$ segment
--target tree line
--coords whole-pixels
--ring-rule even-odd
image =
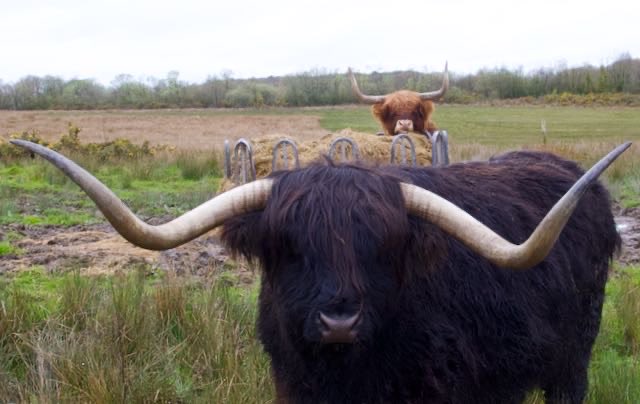
[[[15,110],[134,108],[196,108],[213,107],[220,108],[282,106],[316,106],[355,103],[346,73],[318,69],[293,75],[253,79],[237,79],[229,70],[210,77],[202,83],[190,83],[180,80],[178,72],[172,71],[163,79],[148,78],[138,79],[126,74],[117,76],[107,87],[92,79],[76,79],[66,80],[53,76],[27,76],[14,83],[5,83],[0,79],[0,109]],[[578,94],[619,93],[640,94],[640,60],[625,54],[609,65],[595,66],[542,68],[532,72],[502,68],[484,69],[474,74],[461,75],[450,73],[451,85],[444,102],[465,103],[528,97],[542,97],[555,94]],[[440,88],[442,77],[441,72],[394,71],[356,74],[362,91],[369,94],[384,94],[400,89],[428,91]]]

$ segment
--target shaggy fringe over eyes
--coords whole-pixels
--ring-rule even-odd
[[[386,256],[373,258],[389,261],[401,261],[405,255],[411,229],[397,177],[381,172],[375,168],[354,164],[335,164],[327,159],[303,170],[274,173],[275,181],[271,196],[264,211],[235,219],[226,224],[223,233],[223,239],[234,250],[250,258],[258,258],[268,275],[283,265],[283,261],[303,254],[309,256],[335,270],[341,283],[351,285],[361,292],[364,287],[360,278],[362,254],[378,254],[384,251]],[[394,269],[403,265],[393,265]]]
[[[364,287],[359,275],[364,268],[360,268],[361,262],[368,260],[361,255],[375,255],[385,252],[402,251],[408,239],[409,223],[397,179],[380,173],[371,173],[374,169],[356,165],[335,165],[329,161],[301,171],[286,173],[277,181],[261,222],[265,238],[265,262],[274,262],[278,258],[276,253],[293,247],[293,253],[311,255],[337,273],[341,286],[349,284],[361,292]]]

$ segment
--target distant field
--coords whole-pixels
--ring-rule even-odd
[[[614,141],[625,139],[640,139],[640,108],[592,108],[529,106],[509,107],[477,106],[452,106],[446,105],[435,108],[434,119],[438,126],[447,130],[453,143],[478,143],[484,145],[493,145],[514,147],[542,143],[541,121],[546,121],[548,141],[599,141],[604,138]],[[341,108],[321,111],[320,125],[330,130],[335,130],[347,126],[355,130],[370,131],[378,131],[378,126],[373,120],[368,108]]]
[[[138,142],[148,140],[154,143],[166,142],[189,148],[203,144],[208,147],[220,146],[225,138],[254,137],[270,134],[281,134],[306,139],[347,128],[374,133],[381,129],[366,106],[345,106],[325,108],[291,108],[232,110],[206,109],[168,110],[85,111],[0,111],[0,136],[28,130],[37,130],[46,138],[54,139],[65,132],[69,121],[83,129],[81,135],[84,141],[103,141],[118,137],[125,137]],[[541,121],[546,121],[548,141],[599,141],[604,138],[616,142],[626,139],[640,139],[640,108],[612,107],[589,108],[575,107],[525,106],[509,107],[442,105],[437,107],[434,118],[439,127],[447,129],[453,143],[472,143],[508,147],[518,147],[542,142]]]

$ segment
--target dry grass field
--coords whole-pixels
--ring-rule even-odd
[[[47,141],[57,140],[61,134],[66,133],[70,122],[81,128],[81,137],[83,142],[103,142],[119,138],[126,138],[137,144],[147,141],[153,144],[167,144],[174,145],[182,149],[206,149],[221,148],[225,138],[251,137],[269,135],[290,135],[295,134],[297,139],[305,140],[326,134],[327,130],[321,128],[318,116],[310,115],[250,114],[240,115],[218,110],[164,110],[160,111],[138,110],[127,110],[123,111],[0,111],[0,136],[35,130]]]

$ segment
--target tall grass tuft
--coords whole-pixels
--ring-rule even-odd
[[[74,270],[73,272],[64,277],[60,291],[59,308],[59,317],[62,325],[72,328],[77,331],[84,331],[89,325],[90,319],[94,318],[97,309],[96,304],[99,298],[97,286],[98,279],[84,276],[80,274],[79,270]]]
[[[599,334],[593,351],[589,374],[589,392],[587,403],[593,404],[626,403],[630,404],[640,402],[640,352],[637,339],[640,321],[640,273],[636,267],[618,268],[607,286],[607,295],[603,310],[603,316]]]
[[[634,404],[640,402],[640,362],[638,358],[626,356],[613,349],[605,349],[597,353],[593,359],[590,367],[589,378],[590,387],[587,402],[591,404],[608,404],[612,403],[627,404]]]
[[[207,176],[213,176],[220,177],[222,174],[220,168],[220,157],[217,151],[206,152],[184,151],[179,151],[175,158],[176,164],[180,170],[183,178],[189,180],[198,180]]]
[[[256,287],[246,290],[226,281],[215,281],[209,284],[168,276],[150,277],[147,267],[139,267],[126,274],[95,278],[81,276],[76,272],[49,276],[59,278],[54,294],[31,293],[34,286],[17,279],[0,291],[0,397],[7,401],[65,402],[269,402],[273,396],[267,360],[255,337]]]
[[[629,348],[634,355],[640,356],[640,277],[634,278],[630,276],[624,276],[617,299],[616,305],[623,329],[625,345]]]

